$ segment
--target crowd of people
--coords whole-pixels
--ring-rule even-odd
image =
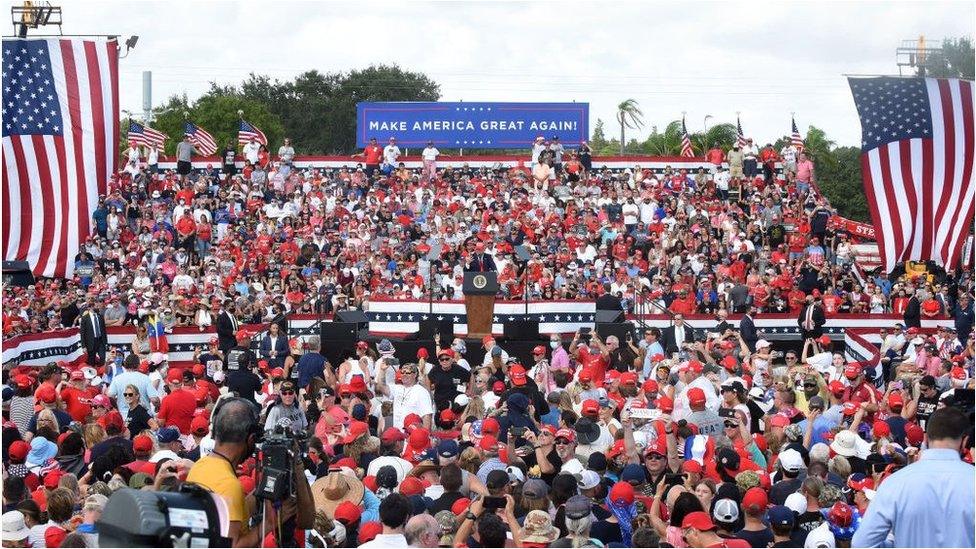
[[[811,160],[793,150],[780,151],[785,174],[763,168],[752,148],[708,151],[715,170],[650,172],[639,167],[621,172],[595,168],[585,143],[574,152],[540,138],[527,165],[509,169],[439,168],[433,144],[425,151],[423,172],[405,169],[393,139],[383,148],[373,141],[361,154],[362,166],[331,171],[294,169],[287,148],[276,161],[259,149],[237,174],[233,143],[219,165],[200,173],[167,173],[139,163],[113,180],[93,219],[98,232],[78,255],[75,280],[43,280],[26,289],[4,288],[4,336],[78,325],[86,354],[78,363],[54,362],[40,369],[6,364],[3,373],[3,547],[98,547],[100,514],[118,490],[170,491],[193,482],[221,496],[228,506],[228,541],[235,546],[364,547],[973,547],[974,533],[972,276],[910,263],[896,279],[855,277],[846,236],[829,224],[830,208],[818,193]],[[289,312],[367,308],[370,298],[457,297],[464,269],[498,270],[503,296],[519,296],[527,284],[537,298],[599,299],[631,310],[641,297],[674,314],[673,326],[624,340],[587,331],[550,335],[522,362],[507,342],[486,336],[478,355],[466,339],[441,340],[405,359],[396,341],[358,342],[352,355],[330,364],[318,338],[290,339],[277,322]],[[882,312],[902,310],[906,322],[882,333],[881,364],[849,362],[822,332],[824,320],[839,312],[872,312],[875,294],[883,297]],[[290,434],[290,496],[276,503],[262,499],[262,438],[275,429]],[[217,332],[186,367],[167,362],[167,331],[180,324]],[[769,311],[795,313],[802,339],[775,352],[751,319]],[[136,337],[126,348],[105,348],[106,326],[136,325]],[[683,316],[705,311],[716,315],[714,331],[694,331]],[[954,318],[939,330],[921,328],[922,317]],[[240,327],[251,322],[269,326],[260,341]],[[533,258],[523,266],[513,257],[515,246],[526,245]],[[437,244],[444,248],[440,258],[426,259]],[[743,313],[736,326],[726,315]]]
[[[745,150],[712,148],[705,157],[713,169],[653,171],[638,165],[620,172],[594,166],[586,143],[569,152],[555,138],[534,144],[531,161],[511,168],[437,167],[438,150],[431,144],[423,151],[424,169],[407,169],[393,138],[384,148],[374,142],[346,167],[335,169],[293,169],[294,148],[287,142],[273,158],[255,141],[241,154],[229,143],[220,163],[195,172],[187,159],[176,170],[159,171],[157,155],[130,148],[125,170],[111,180],[107,195],[99,198],[92,220],[96,232],[80,247],[72,279],[40,280],[28,288],[4,287],[3,337],[76,325],[85,307],[98,307],[108,326],[160,323],[165,330],[177,326],[214,327],[221,306],[232,299],[240,321],[259,323],[290,312],[330,312],[345,308],[366,308],[372,299],[461,299],[463,271],[476,253],[490,258],[500,284],[499,298],[594,299],[609,292],[627,310],[691,313],[743,312],[751,304],[760,312],[799,314],[811,295],[824,313],[904,314],[907,322],[950,315],[965,338],[973,326],[973,301],[956,298],[974,291],[971,269],[944,269],[908,262],[901,277],[862,274],[855,266],[854,236],[832,223],[835,212],[817,189],[813,161],[790,144],[773,157],[747,143]],[[752,158],[782,160],[783,171],[762,170]],[[514,249],[522,245],[532,257],[519,262]],[[190,155],[194,147],[186,141],[179,145]]]

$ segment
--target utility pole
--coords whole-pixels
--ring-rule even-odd
[[[152,71],[143,71],[142,75],[143,87],[143,116],[145,124],[150,124],[152,120]]]

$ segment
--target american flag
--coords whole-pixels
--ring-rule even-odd
[[[685,157],[694,157],[694,153],[688,132],[686,126],[684,116],[682,119],[682,131],[681,152],[680,156]]]
[[[791,144],[797,149],[797,153],[802,152],[804,148],[804,143],[795,121],[795,118],[791,118],[792,123],[792,127]]]
[[[130,145],[134,144],[138,146],[162,148],[168,136],[165,134],[149,127],[134,121],[130,121],[127,138]]]
[[[108,180],[117,170],[119,136],[118,47],[116,39],[2,39],[3,82],[2,131],[3,165],[3,226],[4,260],[28,261],[34,275],[72,278],[80,244],[91,234],[93,214],[100,196],[105,194]]]
[[[737,116],[737,143],[740,148],[745,147],[746,143],[746,138],[743,133],[740,120]]]
[[[213,155],[217,151],[217,146],[215,140],[210,134],[200,127],[189,121],[185,121],[184,132],[187,137],[188,136],[200,155],[205,156]]]
[[[849,82],[862,127],[862,177],[876,231],[882,263],[887,272],[891,272],[897,263],[906,260],[934,260],[947,268],[955,267],[974,216],[974,183],[973,179],[974,141],[974,82],[954,79],[879,77],[875,78],[850,78]]]
[[[239,126],[238,139],[240,145],[247,145],[252,139],[256,139],[261,144],[267,146],[267,139],[264,133],[260,129],[244,120],[241,118]]]

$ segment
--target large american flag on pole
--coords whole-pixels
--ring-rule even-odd
[[[681,151],[680,156],[685,157],[694,157],[694,154],[691,141],[687,130],[685,122],[685,118],[683,116],[682,121],[682,132]]]
[[[51,277],[73,277],[75,257],[81,244],[92,232],[92,216],[100,196],[105,194],[108,180],[117,169],[119,136],[118,48],[116,40],[70,38],[2,39],[3,78],[2,136],[3,158],[3,255],[5,260],[27,261],[35,275]]]
[[[849,82],[862,125],[862,178],[874,222],[882,264],[889,273],[898,262],[908,260],[933,260],[948,268],[956,267],[962,246],[969,232],[974,214],[974,110],[973,81],[953,79],[878,77],[874,78],[850,78]]]
[[[134,144],[138,146],[162,148],[168,136],[161,132],[139,123],[135,121],[130,121],[127,138],[130,145]]]
[[[241,119],[239,124],[238,139],[240,145],[247,145],[252,139],[256,139],[258,143],[267,146],[267,139],[264,133],[260,129],[244,120],[245,119]]]
[[[211,134],[210,134],[202,128],[187,120],[184,129],[185,135],[189,136],[191,141],[198,152],[203,156],[209,156],[214,154],[217,150],[217,146],[215,141]]]
[[[743,133],[740,120],[737,115],[737,143],[740,148],[745,147],[746,143],[746,138]]]

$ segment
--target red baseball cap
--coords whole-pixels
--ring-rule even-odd
[[[54,403],[57,399],[57,395],[56,391],[54,387],[48,383],[44,383],[37,389],[36,395],[39,401],[49,404]]]
[[[375,539],[380,534],[383,532],[383,525],[379,522],[375,521],[372,521],[361,524],[358,535],[358,540],[360,544],[364,544]]]
[[[515,365],[509,370],[509,374],[512,380],[513,385],[518,386],[524,386],[527,382],[527,377],[526,373],[525,368],[519,365]]]
[[[479,448],[484,451],[498,451],[498,441],[496,437],[492,435],[484,435],[479,442]]]
[[[8,451],[8,455],[11,460],[19,462],[23,462],[30,451],[30,447],[28,443],[22,440],[16,440],[10,444]]]
[[[904,405],[904,400],[903,396],[899,393],[890,393],[888,397],[888,406],[893,409],[905,406]]]
[[[357,349],[368,349],[368,343],[365,341],[358,341],[356,345]]]
[[[176,383],[181,383],[183,378],[183,373],[181,369],[171,368],[168,372],[166,378],[167,382]]]
[[[968,376],[964,368],[958,367],[953,367],[950,372],[951,377],[956,380],[966,380]]]
[[[665,396],[663,396],[655,400],[656,407],[665,413],[669,413],[673,412],[674,408],[674,403],[672,398]]]
[[[430,433],[427,429],[419,428],[411,432],[408,438],[408,444],[413,450],[422,451],[427,449],[431,446]]]
[[[634,372],[625,372],[621,374],[619,381],[621,385],[625,385],[636,386],[638,381],[638,375]]]
[[[695,511],[686,515],[682,521],[681,525],[681,529],[693,528],[700,531],[708,531],[716,529],[716,527],[707,513],[703,511]]]
[[[848,401],[843,404],[843,408],[842,412],[844,416],[851,416],[855,415],[859,408],[858,403]]]
[[[400,493],[408,497],[415,495],[423,495],[425,488],[423,482],[417,477],[410,477],[408,476],[400,483],[399,488]]]
[[[738,366],[736,359],[731,355],[726,355],[721,361],[722,366],[727,370],[732,371]]]
[[[66,473],[60,470],[52,470],[44,475],[43,479],[43,483],[44,487],[53,490],[58,488],[59,482],[61,477]]]
[[[582,415],[591,415],[595,416],[599,414],[599,404],[597,400],[592,399],[588,399],[583,401],[582,405],[581,410]]]
[[[273,368],[270,372],[270,374],[271,378],[275,379],[284,377],[284,371],[282,368],[278,367],[277,368]]]
[[[99,424],[106,429],[110,426],[114,426],[120,429],[124,429],[124,420],[118,411],[112,410],[101,416],[98,420]]]
[[[403,424],[404,424],[404,429],[408,429],[415,425],[422,425],[422,419],[418,414],[414,413],[410,413],[405,416]]]
[[[746,491],[745,495],[743,496],[742,505],[743,509],[755,508],[760,509],[764,509],[768,507],[769,501],[766,493],[762,488],[754,487]]]
[[[844,372],[845,377],[852,380],[857,378],[862,372],[861,366],[859,362],[853,362],[846,365]]]
[[[909,335],[916,335],[919,333],[919,329],[916,327],[912,327],[908,328],[907,333]]]
[[[46,547],[53,548],[59,548],[67,536],[66,530],[57,526],[49,526],[44,532],[44,538]]]
[[[783,428],[790,424],[790,419],[786,416],[782,414],[777,413],[772,415],[769,419],[770,425],[773,427],[778,427]]]
[[[440,412],[439,417],[441,421],[446,423],[448,422],[452,422],[456,420],[456,415],[452,409],[446,408]]]
[[[538,345],[533,348],[532,353],[534,355],[545,355],[546,353],[546,349],[543,345]]]
[[[591,369],[587,368],[583,368],[579,374],[579,381],[584,382],[590,382],[593,378],[593,374]]]
[[[822,345],[827,345],[831,343],[831,338],[827,335],[822,335],[819,339],[818,337],[818,342]]]
[[[368,388],[363,377],[359,375],[354,375],[350,381],[349,386],[350,391],[357,394],[366,392]]]
[[[406,436],[401,430],[394,427],[390,427],[385,429],[380,437],[382,442],[389,443],[406,440]]]
[[[497,419],[492,417],[485,419],[482,423],[482,435],[498,435],[500,431],[500,425]]]
[[[470,499],[466,497],[462,497],[457,500],[452,504],[451,509],[452,513],[459,516],[465,513],[468,509],[471,503]]]
[[[195,377],[199,377],[203,376],[206,370],[204,365],[198,363],[193,365],[191,371]]]
[[[687,396],[690,404],[695,406],[702,405],[706,404],[706,396],[704,392],[701,388],[697,387],[693,387],[687,391]]]
[[[421,359],[427,359],[429,356],[429,352],[426,348],[422,347],[417,350],[417,351],[416,355],[418,360]],[[438,356],[440,356],[444,353],[439,353]]]
[[[828,391],[835,395],[840,395],[844,393],[845,387],[842,382],[837,380],[833,380],[828,383],[827,387]]]
[[[450,348],[443,348],[445,349],[441,349],[438,353],[438,357],[442,356],[446,356],[452,358],[456,357],[455,356],[455,352]]]
[[[84,381],[85,377],[84,378],[84,374],[85,373],[80,370],[76,370],[71,372],[70,376],[70,380],[73,381]]]
[[[688,473],[702,473],[703,469],[701,464],[694,460],[687,460],[682,463],[681,468],[683,472]]]
[[[132,442],[132,446],[134,451],[143,452],[151,452],[153,448],[153,443],[152,438],[147,435],[139,435],[134,438]]]
[[[558,429],[555,435],[554,439],[564,438],[570,442],[575,442],[576,436],[574,430],[566,428]]]
[[[354,421],[350,424],[348,433],[341,443],[345,444],[349,444],[368,432],[368,424],[361,421]],[[411,434],[411,441],[412,443],[413,434]],[[418,430],[414,432],[419,432],[422,430]]]
[[[361,518],[361,511],[358,505],[350,501],[342,501],[335,509],[333,513],[334,519],[342,523],[346,526],[353,524]]]
[[[655,393],[659,390],[659,386],[656,380],[652,379],[647,379],[642,385],[642,391],[649,393]]]
[[[209,431],[209,421],[207,415],[201,415],[193,418],[190,425],[190,430],[192,434],[199,436],[205,436]]]

